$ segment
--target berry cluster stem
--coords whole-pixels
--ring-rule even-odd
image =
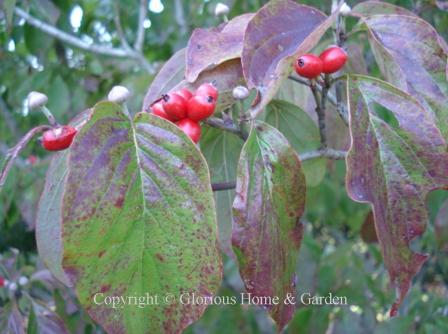
[[[59,125],[59,124],[53,115],[50,111],[46,106],[42,106],[41,109],[41,110],[48,120],[49,124],[53,127],[58,127]]]
[[[320,135],[321,143],[321,148],[324,149],[327,147],[326,120],[325,122],[326,102],[327,96],[329,88],[327,85],[324,85],[321,96],[320,97],[315,80],[311,80],[310,84],[310,88],[314,97],[316,105],[316,112],[318,119],[318,123]]]

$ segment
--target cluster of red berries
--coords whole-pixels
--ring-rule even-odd
[[[215,109],[218,96],[218,91],[211,83],[205,83],[198,87],[194,94],[185,88],[163,95],[161,99],[151,106],[151,110],[154,115],[158,116],[174,123],[197,144],[201,135],[201,127],[199,122],[207,118],[213,114]]]
[[[295,70],[298,75],[311,79],[315,78],[322,73],[326,74],[330,74],[338,71],[344,66],[346,62],[348,57],[345,51],[341,48],[337,46],[331,46],[324,51],[318,56],[311,54],[306,54],[298,58],[295,64]]]

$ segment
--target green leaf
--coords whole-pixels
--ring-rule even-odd
[[[412,240],[423,234],[428,217],[425,202],[426,194],[435,189],[448,187],[448,161],[447,144],[437,127],[432,113],[424,108],[417,100],[408,94],[385,82],[374,78],[363,76],[348,76],[348,83],[351,138],[351,145],[347,159],[347,189],[350,197],[355,201],[372,204],[376,230],[386,266],[393,284],[397,289],[397,299],[391,310],[391,315],[395,314],[408,291],[413,278],[418,272],[428,256],[412,251],[409,246]],[[387,111],[395,121],[393,126],[382,119],[383,111]]]
[[[275,95],[283,80],[291,73],[293,63],[298,55],[302,55],[312,49],[331,25],[338,14],[337,10],[328,18],[321,12],[314,8],[299,4],[289,0],[275,0],[269,2],[257,12],[249,22],[244,39],[244,44],[242,57],[243,71],[249,88],[257,88],[262,98],[252,109],[253,114],[258,114]]]
[[[236,178],[236,172],[238,160],[243,144],[242,140],[237,136],[228,132],[214,128],[206,127],[200,142],[201,146],[201,150],[207,160],[211,175],[211,179],[213,183],[228,182],[233,182]],[[216,205],[218,221],[220,242],[222,250],[231,257],[233,253],[231,243],[232,215],[232,205],[235,193],[233,189],[223,191],[217,191],[214,193]]]
[[[200,317],[207,305],[186,305],[179,303],[179,296],[183,293],[194,293],[198,296],[210,296],[216,293],[221,281],[222,267],[217,238],[216,215],[208,170],[205,160],[193,142],[175,125],[160,118],[147,113],[139,113],[132,122],[118,105],[108,102],[100,102],[95,107],[91,118],[77,135],[70,151],[68,174],[66,182],[62,207],[64,257],[63,266],[66,274],[74,284],[81,303],[92,317],[109,332],[148,333],[178,333]],[[97,296],[101,302],[107,296],[164,296],[171,293],[178,302],[173,304],[164,304],[162,299],[158,304],[141,308],[134,304],[115,309],[94,303],[93,296]]]
[[[68,166],[68,150],[54,154],[47,171],[45,183],[37,208],[36,219],[36,240],[39,256],[50,271],[58,280],[67,286],[71,285],[62,268],[62,242],[61,238],[62,210],[62,201]],[[86,122],[90,114],[89,110],[81,113],[68,124],[78,129]]]
[[[56,117],[61,118],[69,110],[70,104],[70,91],[67,85],[61,76],[57,75],[53,80],[50,85],[48,89],[48,107]]]
[[[320,138],[319,131],[315,123],[306,112],[294,105],[285,101],[276,100],[272,100],[266,108],[266,116],[265,121],[279,130],[287,139],[292,147],[299,153],[303,153],[315,150],[320,147]],[[314,159],[303,162],[303,170],[306,180],[308,186],[316,186],[321,182],[325,175],[326,169],[326,159]]]
[[[16,0],[6,0],[3,2],[2,9],[3,9],[6,16],[6,23],[7,29],[9,32],[12,26],[14,11],[15,6],[16,4]]]
[[[444,137],[448,140],[448,99],[447,68],[448,46],[430,24],[415,16],[399,15],[375,15],[363,19],[369,30],[369,41],[378,64],[387,81],[412,95],[416,96],[424,107],[432,111],[437,119],[437,123]]]
[[[187,59],[185,75],[187,81],[192,82],[196,81],[200,73],[207,69],[211,69],[228,60],[241,57],[243,46],[243,39],[247,24],[254,14],[244,14],[234,18],[228,22],[216,27],[210,29],[196,28],[193,32],[188,43],[186,54]]]
[[[298,253],[302,237],[302,225],[299,220],[304,211],[306,186],[305,180],[297,154],[280,132],[266,123],[256,121],[243,148],[238,165],[236,191],[236,195],[233,205],[234,224],[232,234],[232,241],[239,264],[240,272],[247,291],[255,296],[277,296],[281,303],[277,305],[266,305],[269,312],[278,325],[280,331],[288,322],[294,313],[295,306],[282,303],[289,294],[295,296],[295,271]]]

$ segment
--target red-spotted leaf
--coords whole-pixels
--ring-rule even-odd
[[[209,296],[216,293],[221,281],[222,267],[218,245],[216,215],[209,173],[205,160],[196,146],[179,128],[167,121],[147,113],[139,113],[132,122],[118,105],[108,102],[101,102],[95,106],[92,116],[76,137],[69,154],[69,166],[62,205],[63,234],[63,268],[70,281],[74,283],[80,302],[92,317],[110,333],[179,333],[202,315],[206,305],[183,305],[175,301],[168,305],[161,300],[155,305],[147,305],[143,308],[133,304],[114,309],[103,304],[105,296],[164,296],[171,293],[177,301],[181,293],[194,293],[201,296]]]
[[[425,196],[432,190],[448,186],[448,161],[447,144],[437,127],[433,115],[427,110],[412,96],[381,80],[363,76],[349,76],[348,81],[351,145],[347,159],[347,176],[346,180],[348,193],[353,200],[372,204],[376,230],[387,270],[393,284],[397,289],[397,299],[391,310],[391,315],[395,315],[409,288],[411,281],[426,260],[427,256],[410,250],[410,242],[423,233],[428,217],[425,205]],[[391,118],[390,124],[385,121],[386,117]]]
[[[239,264],[239,270],[247,291],[255,296],[268,297],[279,297],[280,305],[266,305],[271,315],[278,325],[279,331],[290,321],[296,306],[283,303],[288,295],[295,296],[295,268],[302,237],[302,225],[299,220],[304,211],[306,187],[305,179],[297,153],[279,131],[264,122],[256,121],[242,150],[238,165],[237,174],[236,194],[233,204],[233,213],[234,221],[232,235],[232,242]]]
[[[69,150],[65,150],[54,155],[47,171],[44,189],[41,195],[36,215],[36,240],[38,251],[40,257],[51,272],[58,280],[68,286],[71,285],[62,268],[62,246],[61,225],[62,213],[61,208],[65,182],[67,174],[68,154]],[[89,110],[81,113],[69,123],[79,130],[88,119],[91,111]]]
[[[448,88],[446,75],[448,48],[445,43],[431,25],[418,17],[401,15],[375,15],[364,19],[369,31],[369,40],[376,59],[382,72],[387,80],[399,88],[418,98],[421,104],[427,109],[431,109],[437,119],[437,123],[444,137],[448,140]]]
[[[317,9],[288,0],[274,0],[262,7],[249,22],[245,33],[242,60],[243,72],[249,88],[257,88],[261,96],[260,102],[252,108],[252,114],[258,114],[276,93],[283,79],[287,77],[292,71],[292,65],[296,57],[307,52],[315,46],[326,31],[330,27],[337,15],[337,11],[328,17]]]
[[[215,112],[219,112],[229,107],[235,103],[232,93],[233,88],[238,85],[244,84],[244,80],[241,65],[240,59],[233,59],[226,61],[212,69],[204,71],[201,73],[195,82],[191,83],[181,78],[177,80],[171,80],[171,77],[167,77],[165,73],[161,71],[151,85],[144,99],[143,110],[149,110],[149,106],[163,94],[183,88],[187,88],[194,92],[195,89],[205,82],[212,82],[217,88],[219,92],[219,96]],[[163,82],[163,78],[166,78],[167,82]]]
[[[254,14],[243,14],[232,19],[232,20],[217,27],[209,29],[198,28],[194,30],[187,45],[185,77],[188,82],[192,82],[196,81],[200,73],[207,69],[211,69],[228,60],[241,57],[243,45],[243,38],[248,21],[252,18]]]
[[[353,8],[351,14],[358,14],[362,16],[369,16],[383,14],[396,14],[412,16],[416,16],[414,13],[402,7],[396,6],[395,5],[380,1],[366,1],[356,4]]]

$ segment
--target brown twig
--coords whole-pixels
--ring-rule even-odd
[[[229,132],[239,136],[242,140],[246,140],[247,138],[247,134],[245,134],[234,122],[230,123],[219,118],[212,117],[207,119],[204,123],[212,127],[218,128]]]
[[[227,190],[234,189],[236,185],[236,182],[234,181],[230,181],[232,182],[214,183],[212,185],[212,190],[215,191],[222,191]]]
[[[25,134],[13,148],[9,149],[5,157],[0,173],[0,188],[4,186],[6,179],[13,164],[18,155],[32,139],[36,134],[42,133],[47,130],[52,128],[48,125],[41,125],[32,129],[26,134]]]

